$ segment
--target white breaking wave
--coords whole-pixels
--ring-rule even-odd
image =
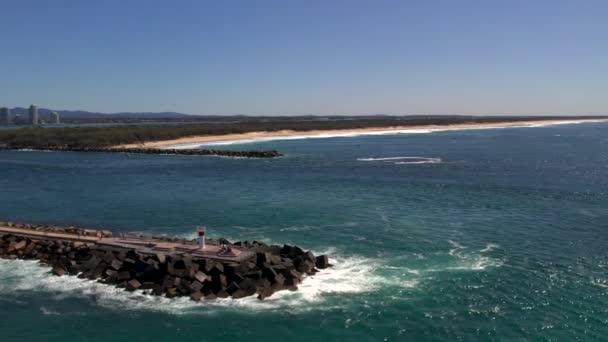
[[[531,124],[521,127],[532,127],[530,128],[538,127],[542,127],[554,125],[575,124],[587,123],[591,123],[606,122],[606,120],[604,119],[599,119],[595,120],[575,120],[561,121],[550,123],[545,123]]]
[[[49,150],[39,150],[35,149],[23,148],[24,149],[19,149],[16,151],[27,152],[53,152],[55,151]]]

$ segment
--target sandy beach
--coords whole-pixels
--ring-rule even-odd
[[[542,120],[511,122],[481,123],[469,123],[449,125],[433,125],[376,127],[340,130],[321,130],[299,131],[289,130],[252,132],[236,134],[214,135],[184,137],[178,139],[114,146],[120,148],[194,148],[199,145],[217,145],[239,143],[247,143],[259,141],[304,139],[311,138],[345,137],[363,135],[404,134],[427,133],[453,130],[484,129],[530,127],[591,122],[608,122],[608,119],[582,119],[580,120]]]

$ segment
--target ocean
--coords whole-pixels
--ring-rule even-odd
[[[254,297],[197,303],[186,300],[151,297],[72,277],[55,277],[35,262],[0,260],[0,334],[2,341],[94,341],[101,340],[124,341],[332,341],[607,340],[608,329],[608,123],[583,123],[555,126],[269,141],[227,145],[221,148],[250,149],[276,149],[287,154],[283,158],[262,160],[196,156],[0,151],[0,220],[105,228],[117,231],[195,238],[195,226],[205,224],[211,237],[295,244],[318,253],[328,253],[334,267],[305,280],[297,292],[280,292],[261,302]]]

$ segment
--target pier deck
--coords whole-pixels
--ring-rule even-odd
[[[237,248],[231,247],[235,256],[225,255],[217,255],[220,247],[214,244],[207,244],[204,250],[199,249],[197,245],[187,241],[179,242],[175,242],[152,238],[146,238],[130,235],[124,235],[107,237],[91,236],[48,231],[40,231],[32,229],[0,226],[0,235],[5,234],[12,234],[30,238],[31,239],[50,239],[70,241],[94,244],[104,246],[133,249],[140,253],[149,254],[163,253],[178,254],[188,254],[194,257],[211,259],[225,261],[239,262],[253,257],[255,253],[248,251],[244,251]]]

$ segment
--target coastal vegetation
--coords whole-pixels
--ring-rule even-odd
[[[289,130],[298,131],[352,129],[399,126],[441,125],[480,123],[517,122],[535,120],[554,120],[573,119],[569,117],[497,117],[429,116],[397,117],[379,116],[360,118],[353,117],[339,118],[327,118],[313,117],[296,119],[292,118],[248,118],[242,121],[210,123],[201,123],[178,125],[139,125],[86,127],[43,128],[39,127],[0,131],[0,148],[18,149],[23,148],[51,149],[64,148],[107,148],[118,145],[143,143],[153,141],[169,140],[192,136],[206,136],[265,131],[274,131]],[[583,119],[586,117],[576,117],[576,119]]]

